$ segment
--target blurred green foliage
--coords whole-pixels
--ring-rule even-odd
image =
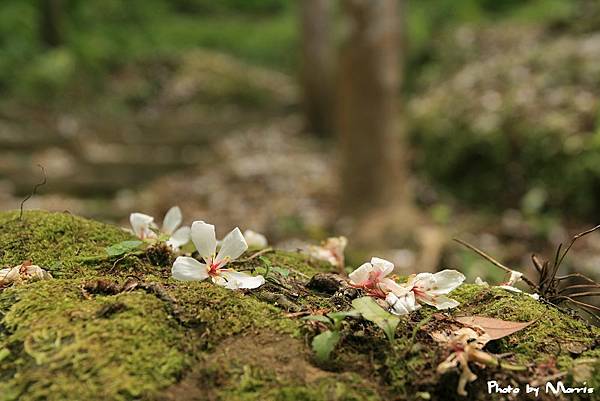
[[[498,47],[498,70],[465,71],[481,83],[473,92],[445,82],[463,82],[458,77],[463,66],[486,62],[485,48],[460,48],[460,39],[453,35],[459,26],[495,26],[507,21],[540,25],[546,28],[588,32],[600,28],[600,8],[595,0],[419,0],[407,2],[407,48],[404,90],[410,99],[416,98],[423,106],[411,123],[416,166],[437,184],[471,204],[513,207],[521,205],[527,214],[557,207],[583,216],[599,212],[596,199],[600,199],[600,136],[595,111],[568,108],[568,104],[585,104],[590,99],[569,100],[583,90],[598,87],[597,60],[591,59],[589,69],[583,69],[579,53],[564,52],[564,47],[578,47],[574,42],[556,50],[548,46],[539,52],[533,51],[529,60],[522,56],[516,64],[504,66],[504,42],[521,33],[507,29],[491,42]],[[167,59],[198,47],[222,51],[249,63],[295,74],[299,63],[298,2],[283,0],[63,0],[60,25],[64,42],[59,48],[46,49],[40,36],[40,0],[3,0],[0,4],[0,93],[11,99],[23,98],[37,102],[46,102],[54,96],[62,96],[75,86],[80,93],[91,87],[98,94],[108,75],[123,66],[138,63],[145,79],[153,79],[144,67],[146,61]],[[536,94],[530,105],[518,105],[506,84],[511,67],[525,65],[533,71],[550,70],[553,76],[541,75],[539,82],[552,82],[554,86],[548,88],[534,82],[532,89]],[[555,107],[545,103],[550,91],[564,92]],[[500,96],[500,109],[489,113],[482,106]],[[544,54],[564,54],[562,59],[544,58]],[[513,89],[520,85],[520,78],[511,83]],[[474,40],[479,40],[479,32],[475,31]]]
[[[60,52],[44,49],[39,32],[40,0],[3,0],[0,4],[0,90],[34,95],[41,91],[59,91],[73,80],[79,85],[101,83],[104,75],[120,65],[148,57],[156,58],[199,46],[224,51],[247,61],[294,73],[298,65],[299,43],[297,24],[297,2],[285,0],[62,0],[61,28],[65,42]],[[420,0],[408,3],[407,12],[409,41],[408,68],[409,77],[419,73],[421,66],[436,59],[433,39],[447,27],[466,22],[481,22],[495,18],[525,15],[527,19],[542,16],[546,19],[568,15],[572,8],[569,0],[508,0],[500,2],[491,0]]]

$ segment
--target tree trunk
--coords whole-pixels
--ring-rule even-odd
[[[39,0],[40,39],[44,46],[51,48],[57,47],[63,44],[62,29],[62,0]]]
[[[398,103],[400,79],[400,25],[399,4],[397,0],[342,0],[343,9],[350,28],[341,50],[337,87],[337,130],[340,146],[342,194],[342,212],[358,217],[363,216],[379,208],[390,206],[405,198],[404,181],[404,170],[400,156],[400,136],[398,126]]]
[[[302,59],[302,83],[304,95],[304,107],[307,120],[308,130],[320,136],[328,136],[333,132],[332,121],[333,63],[333,45],[331,31],[331,12],[332,0],[301,0]]]

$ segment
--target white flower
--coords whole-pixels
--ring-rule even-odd
[[[489,284],[485,281],[480,278],[481,277],[476,277],[475,281],[474,282],[475,284],[480,286],[489,287]]]
[[[522,279],[523,273],[522,273],[515,271],[511,271],[509,280],[508,281],[506,284],[506,285],[513,286]]]
[[[534,294],[526,293],[515,287],[514,286],[517,282],[521,281],[523,274],[515,271],[511,271],[509,280],[507,282],[497,286],[496,287],[512,292],[517,293],[523,293],[527,295],[536,300],[539,300],[539,294]],[[475,285],[485,286],[489,287],[489,284],[481,279],[478,276],[475,280]]]
[[[405,295],[399,297],[392,292],[388,293],[385,299],[390,307],[390,312],[391,312],[397,315],[405,315],[422,307],[416,302],[415,296],[413,291],[407,291]]]
[[[332,265],[341,269],[343,269],[345,263],[344,252],[345,248],[347,245],[347,238],[342,236],[329,238],[319,246],[310,246],[308,249],[308,254],[316,259],[326,261]]]
[[[462,284],[465,279],[463,274],[455,270],[444,270],[434,274],[430,273],[421,273],[410,276],[406,284],[398,284],[394,282],[387,288],[399,297],[405,297],[408,291],[413,292],[416,300],[435,307],[439,310],[453,308],[460,304],[446,295]]]
[[[181,209],[175,205],[165,215],[160,231],[154,221],[154,217],[141,213],[132,213],[130,216],[130,222],[135,235],[142,240],[153,239],[157,240],[159,236],[156,232],[170,236],[166,243],[174,249],[178,249],[182,246],[189,242],[190,236],[190,228],[185,226],[180,228],[183,219]]]
[[[239,228],[232,230],[223,240],[218,254],[216,253],[217,243],[215,231],[215,227],[202,221],[195,221],[191,227],[191,238],[195,246],[205,263],[200,262],[194,258],[181,256],[176,259],[172,268],[172,276],[176,279],[186,281],[201,281],[210,277],[213,282],[230,289],[251,289],[256,288],[264,284],[265,280],[263,276],[252,276],[248,274],[230,269],[225,269],[226,264],[236,259],[246,251],[248,246]]]
[[[262,249],[267,248],[268,244],[267,238],[262,234],[249,229],[244,231],[243,235],[249,247],[253,248]]]
[[[41,280],[52,279],[52,276],[47,271],[36,265],[34,265],[29,261],[22,262],[22,264],[12,268],[0,269],[0,286],[2,286],[25,280]]]
[[[349,276],[349,281],[351,286],[362,289],[371,296],[384,299],[386,298],[388,287],[396,283],[392,280],[386,277],[394,270],[394,265],[390,262],[381,258],[373,257],[370,262],[364,263],[352,272]]]

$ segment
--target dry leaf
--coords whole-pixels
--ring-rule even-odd
[[[478,316],[464,316],[462,317],[457,317],[456,320],[461,323],[466,325],[478,327],[484,330],[489,336],[491,340],[496,340],[505,337],[525,328],[534,322],[533,321],[527,322],[516,322]]]

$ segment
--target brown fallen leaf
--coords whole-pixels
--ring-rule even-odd
[[[525,328],[533,323],[533,321],[527,322],[517,322],[479,316],[463,316],[461,317],[456,317],[455,320],[466,325],[478,327],[484,330],[485,333],[489,335],[490,340],[497,340],[512,334]]]

